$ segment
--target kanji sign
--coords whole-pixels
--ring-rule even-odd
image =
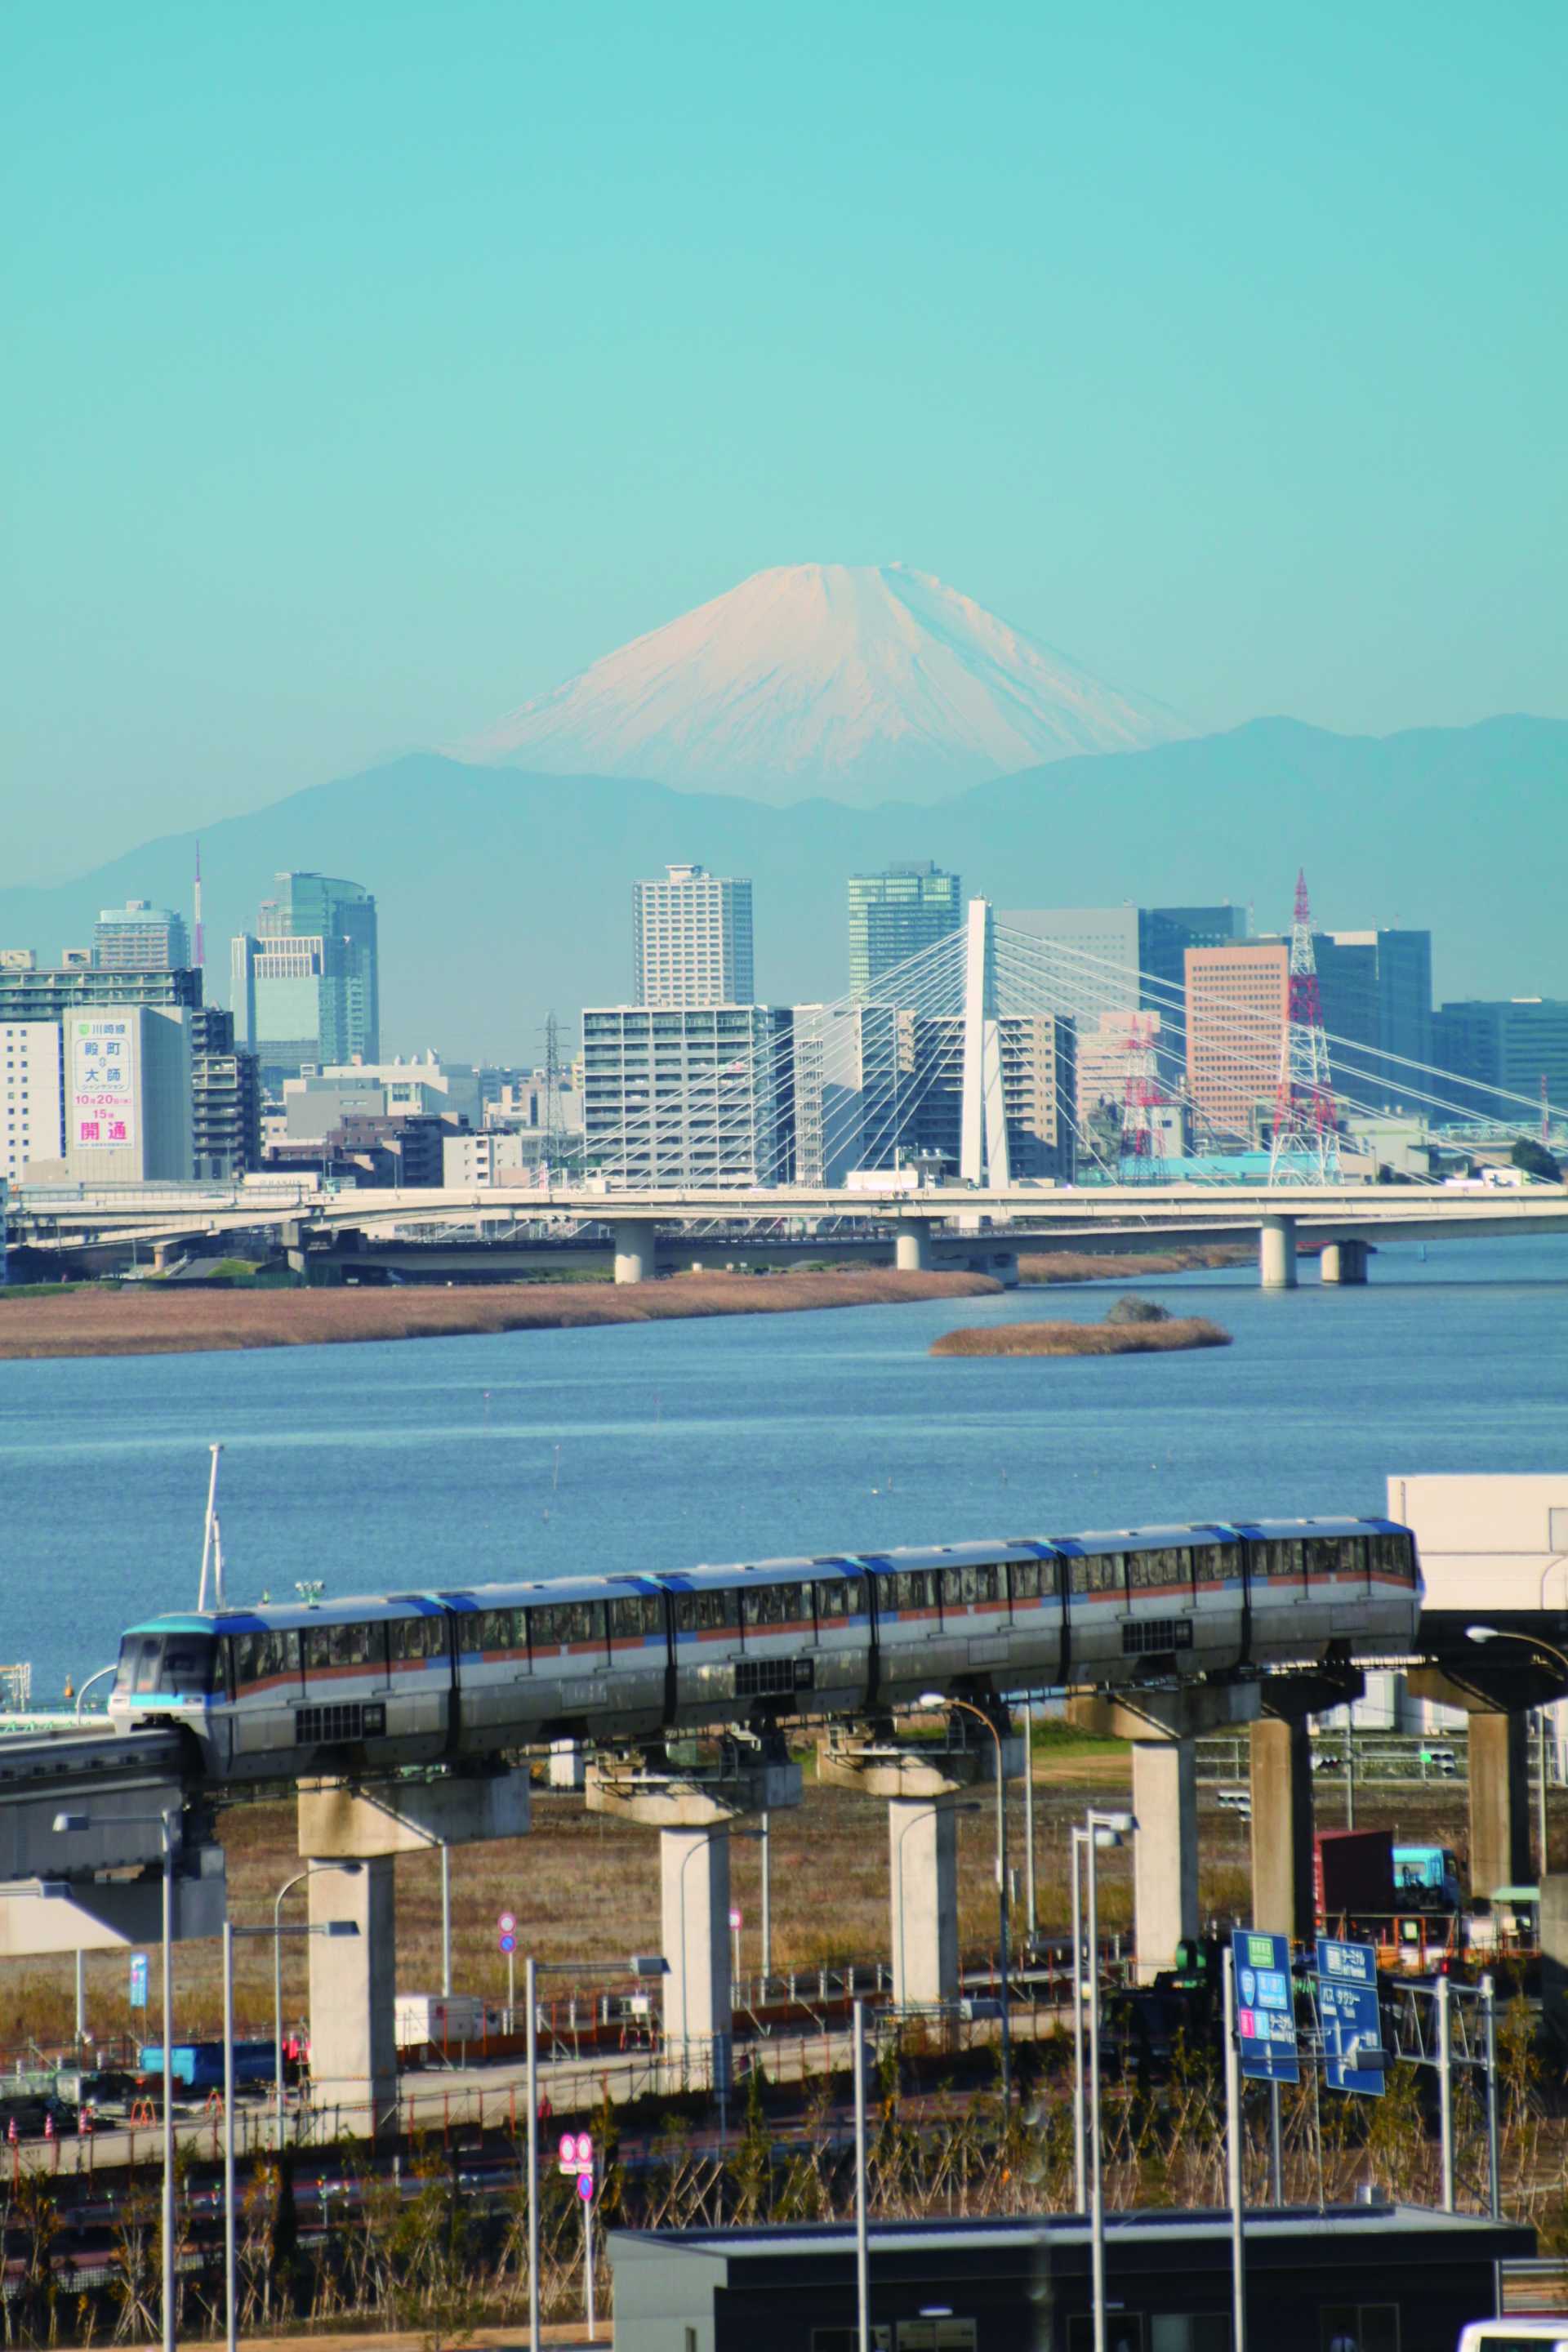
[[[1385,2088],[1383,2063],[1357,2063],[1363,2053],[1383,2055],[1375,1947],[1372,1945],[1320,1937],[1317,1942],[1318,2005],[1329,2087],[1368,2095],[1380,2095]]]
[[[135,1143],[132,1016],[78,1015],[69,1022],[68,1146],[68,1150],[122,1149]]]
[[[1237,1929],[1232,1933],[1237,2030],[1242,2074],[1253,2079],[1294,2083],[1300,2081],[1289,1939],[1284,1937]]]

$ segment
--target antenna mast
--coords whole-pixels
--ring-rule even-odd
[[[1270,1157],[1269,1181],[1334,1183],[1340,1176],[1339,1133],[1313,945],[1310,903],[1304,872],[1299,872],[1289,953],[1287,1016],[1283,1033]]]

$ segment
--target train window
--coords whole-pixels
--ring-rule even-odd
[[[143,1641],[136,1672],[134,1689],[140,1694],[149,1693],[159,1687],[163,1646],[161,1640],[150,1638]]]
[[[1229,1575],[1236,1572],[1239,1556],[1232,1547],[1222,1544],[1205,1544],[1193,1547],[1191,1555],[1194,1582],[1199,1586],[1223,1583]]]
[[[609,1603],[609,1629],[612,1641],[641,1640],[663,1632],[663,1603],[654,1595],[615,1600]]]
[[[138,1686],[138,1670],[142,1654],[150,1649],[155,1655],[159,1646],[154,1637],[129,1636],[122,1643],[115,1686],[116,1692],[128,1693]]]
[[[1124,1556],[1118,1552],[1081,1556],[1071,1560],[1071,1590],[1074,1594],[1096,1594],[1121,1591],[1124,1584]]]
[[[418,1662],[429,1658],[446,1656],[447,1649],[447,1619],[440,1614],[393,1620],[388,1626],[390,1657],[393,1662]]]
[[[534,1650],[565,1647],[578,1648],[602,1645],[605,1639],[603,1603],[579,1601],[533,1609],[529,1614]]]
[[[735,1629],[739,1624],[739,1595],[734,1590],[720,1591],[685,1591],[678,1595],[676,1612],[678,1631],[700,1633]]]
[[[280,1678],[297,1679],[300,1672],[300,1643],[298,1632],[268,1630],[239,1636],[233,1643],[235,1682],[239,1685],[253,1685]]]
[[[1174,1547],[1161,1547],[1129,1554],[1127,1559],[1129,1586],[1132,1591],[1163,1590],[1190,1581],[1190,1569],[1184,1550]]]
[[[1003,1597],[1003,1570],[998,1563],[972,1563],[944,1571],[944,1597],[950,1605],[973,1606],[992,1602]]]
[[[855,1612],[854,1588],[849,1579],[818,1582],[815,1587],[816,1616],[819,1627],[846,1622]]]
[[[1010,1571],[1012,1598],[1016,1601],[1030,1601],[1040,1598],[1043,1589],[1047,1594],[1050,1589],[1048,1580],[1042,1586],[1042,1564],[1037,1559],[1012,1562]]]
[[[459,1620],[462,1645],[466,1652],[494,1653],[521,1652],[526,1655],[528,1642],[527,1615],[522,1610],[507,1608],[471,1612]]]
[[[1300,1548],[1304,1552],[1309,1578],[1330,1578],[1359,1572],[1363,1567],[1358,1538],[1317,1538],[1306,1539]]]
[[[1379,1575],[1411,1584],[1415,1581],[1409,1538],[1405,1534],[1377,1534],[1368,1539],[1373,1570]]]
[[[205,1695],[209,1687],[215,1645],[210,1637],[175,1635],[166,1643],[161,1674],[161,1686],[174,1694],[191,1696]]]
[[[385,1654],[381,1624],[360,1623],[342,1625],[319,1625],[306,1629],[304,1635],[304,1658],[307,1672],[332,1668],[365,1667],[382,1663]]]
[[[893,1612],[934,1612],[938,1606],[935,1572],[929,1570],[896,1572],[884,1588],[888,1594],[889,1605]]]
[[[747,1589],[741,1596],[742,1623],[748,1627],[775,1627],[793,1624],[800,1616],[802,1594],[799,1588],[787,1584],[773,1584]]]

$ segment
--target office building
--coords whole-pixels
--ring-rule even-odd
[[[191,1181],[195,1172],[191,1020],[184,1008],[143,1006],[90,1007],[68,1013],[60,1025],[65,1116],[63,1155],[52,1168],[36,1160],[37,1181],[62,1181],[87,1185]]]
[[[1053,1009],[1092,1029],[1103,1015],[1152,1008],[1179,1033],[1185,981],[1184,954],[1189,948],[1228,946],[1246,939],[1246,909],[1226,903],[1209,907],[1067,908],[1015,910],[999,914],[997,923],[1039,941],[1038,971],[1052,992]]]
[[[790,1181],[794,1161],[792,1016],[788,1009],[734,1004],[678,1009],[627,1007],[586,1010],[583,1016],[585,1161],[588,1170],[617,1186],[725,1187]]]
[[[1187,1085],[1194,1107],[1210,1139],[1223,1148],[1258,1141],[1272,1122],[1289,1013],[1289,949],[1281,942],[1253,941],[1226,947],[1188,949],[1185,952]]]
[[[30,1160],[57,1163],[63,1160],[65,1148],[65,1100],[61,1029],[58,1022],[0,1020],[0,1180],[21,1184]]]
[[[1384,929],[1313,933],[1313,951],[1335,1095],[1373,1110],[1400,1110],[1420,1107],[1420,1095],[1432,1087],[1430,1074],[1419,1066],[1433,1062],[1430,931]],[[1289,944],[1288,935],[1268,934],[1267,942]]]
[[[204,1006],[201,972],[194,969],[94,968],[89,963],[40,968],[30,958],[26,964],[0,959],[0,1024],[9,1021],[63,1023],[72,1013],[89,1009],[159,1009],[185,1014],[191,1046],[194,1174],[223,1181],[258,1167],[260,1156],[260,1081],[255,1058],[237,1046],[233,1016],[222,1008]]]
[[[857,1006],[799,1005],[793,1009],[795,1158],[795,1181],[812,1187],[841,1187],[854,1169],[891,1167],[903,1140],[899,1106],[910,1090],[900,1078],[900,1016],[889,1008],[864,1003]]]
[[[1524,997],[1505,1000],[1468,1000],[1445,1003],[1435,1014],[1433,1058],[1451,1078],[1434,1082],[1435,1090],[1458,1106],[1448,1116],[1532,1131],[1536,1122],[1526,1104],[1538,1104],[1543,1080],[1548,1101],[1559,1114],[1568,1106],[1568,999]]]
[[[887,972],[961,929],[964,920],[960,877],[928,861],[891,865],[877,875],[856,875],[848,878],[848,975],[850,993],[858,999],[870,994]]]
[[[187,929],[182,914],[141,899],[130,899],[121,908],[102,909],[93,930],[92,962],[97,969],[167,970],[190,968],[192,962]]]
[[[465,1063],[444,1064],[433,1055],[377,1064],[360,1062],[308,1071],[281,1084],[287,1139],[295,1141],[320,1140],[346,1118],[445,1117],[476,1127],[482,1118],[481,1087],[474,1066]]]
[[[700,865],[670,865],[664,881],[642,881],[634,885],[634,982],[637,1004],[671,1009],[749,1005],[754,997],[752,881],[710,876]]]
[[[279,894],[261,906],[258,935],[241,934],[231,944],[231,985],[237,1035],[260,1061],[264,1084],[272,1091],[304,1066],[347,1063],[357,1056],[374,1064],[379,1056],[378,930],[375,899],[362,885],[308,872],[279,874]]]

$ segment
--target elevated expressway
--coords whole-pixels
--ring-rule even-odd
[[[613,1253],[617,1282],[647,1280],[658,1271],[660,1237],[680,1236],[683,1256],[700,1235],[713,1234],[713,1251],[818,1255],[842,1238],[854,1251],[890,1243],[897,1265],[910,1270],[1066,1240],[1106,1241],[1132,1233],[1189,1243],[1257,1236],[1264,1286],[1292,1287],[1300,1244],[1322,1247],[1326,1280],[1364,1282],[1368,1247],[1383,1243],[1568,1235],[1568,1188],[1550,1184],[1479,1192],[1407,1185],[1213,1184],[1066,1187],[1039,1183],[932,1186],[913,1192],[783,1187],[608,1192],[583,1186],[341,1190],[293,1184],[87,1190],[26,1187],[13,1192],[8,1211],[11,1238],[47,1251],[133,1243],[155,1252],[196,1237],[273,1233],[301,1257],[330,1251],[349,1232],[366,1237],[467,1232],[502,1248],[522,1230],[538,1241],[598,1232]]]

